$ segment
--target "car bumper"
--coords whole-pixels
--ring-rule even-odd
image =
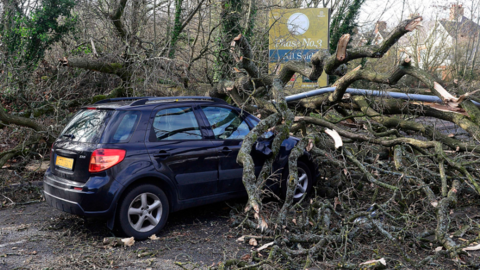
[[[62,211],[82,216],[103,216],[108,217],[112,215],[115,209],[116,203],[116,198],[122,186],[117,182],[111,179],[107,176],[103,177],[92,177],[85,183],[79,183],[59,178],[52,174],[49,168],[44,177],[44,195],[47,203],[52,206]]]
[[[83,208],[76,202],[67,200],[63,198],[50,194],[46,191],[44,189],[44,196],[46,201],[49,205],[58,209],[62,211],[81,216],[85,216],[85,212]]]

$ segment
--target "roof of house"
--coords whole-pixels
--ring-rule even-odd
[[[477,24],[464,16],[461,16],[458,20],[452,21],[448,21],[444,20],[440,22],[445,29],[448,33],[451,36],[455,38],[459,35],[462,37],[470,36],[478,34],[480,31],[480,25]]]
[[[382,30],[381,29],[378,33],[384,40],[390,33],[390,31]]]
[[[349,44],[354,47],[367,45],[368,42],[373,40],[375,36],[373,32],[371,33],[362,33],[354,34],[351,39],[351,43]]]

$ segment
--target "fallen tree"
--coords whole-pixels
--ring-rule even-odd
[[[427,241],[442,251],[415,262],[407,260],[413,267],[421,267],[444,253],[457,262],[466,263],[463,249],[478,238],[476,237],[464,243],[458,243],[450,233],[451,227],[448,220],[458,200],[458,194],[480,194],[478,160],[480,149],[479,109],[469,99],[473,92],[456,97],[443,87],[428,73],[412,65],[408,57],[392,72],[384,74],[367,70],[359,66],[349,71],[336,81],[334,92],[286,104],[284,87],[296,72],[314,81],[324,72],[330,75],[338,75],[345,70],[344,64],[359,58],[380,58],[405,34],[414,30],[423,18],[417,17],[400,23],[381,44],[348,49],[349,35],[341,36],[334,56],[322,50],[314,54],[310,63],[299,61],[287,62],[278,75],[261,74],[253,61],[252,48],[241,34],[232,41],[231,52],[239,65],[247,74],[232,81],[224,81],[210,92],[210,96],[223,97],[228,96],[238,106],[252,113],[261,114],[262,120],[246,137],[236,161],[244,166],[243,179],[248,195],[248,203],[243,211],[232,216],[236,224],[256,230],[273,240],[268,245],[270,252],[267,258],[256,255],[257,266],[265,264],[275,265],[279,257],[288,262],[292,268],[311,267],[315,261],[333,260],[338,262],[337,267],[352,269],[385,267],[384,262],[374,261],[361,265],[345,261],[345,256],[353,252],[360,235],[373,233],[382,236],[399,249],[399,243],[424,241],[430,235],[435,236]],[[294,203],[293,196],[298,184],[297,159],[306,150],[319,162],[325,174],[319,179],[318,192],[336,179],[336,188],[349,179],[355,179],[355,194],[367,186],[372,189],[371,207],[366,211],[355,212],[344,200],[352,198],[338,193],[333,206],[328,200],[316,196],[303,203]],[[346,88],[356,81],[363,80],[394,86],[405,75],[414,77],[424,84],[432,93],[443,100],[442,104],[417,103],[401,100],[387,100],[345,95]],[[281,142],[289,135],[301,131],[303,137],[293,151],[288,161],[287,192],[282,204],[278,205],[265,200],[265,179],[272,174],[271,165],[280,148]],[[272,145],[273,156],[267,159],[259,175],[255,177],[253,161],[250,153],[258,137],[269,129],[277,133]],[[454,123],[469,133],[470,140],[462,141],[412,119],[419,116],[435,118]],[[432,226],[421,230],[410,230],[412,219],[405,210],[419,201],[423,201],[422,209],[434,213]],[[332,113],[342,116],[338,121],[331,118]],[[409,257],[404,251],[401,256]]]

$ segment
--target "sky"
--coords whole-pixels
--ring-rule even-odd
[[[408,18],[410,14],[417,13],[421,15],[426,20],[432,20],[448,18],[449,14],[449,7],[455,3],[462,4],[465,9],[464,14],[467,18],[471,18],[472,9],[474,13],[473,19],[476,21],[480,12],[479,8],[480,2],[479,0],[458,0],[456,1],[440,0],[367,0],[366,1],[362,8],[359,18],[359,26],[365,30],[372,28],[376,21],[386,21],[388,29],[392,28],[400,21]]]

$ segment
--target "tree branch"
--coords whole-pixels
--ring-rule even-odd
[[[109,16],[117,31],[117,32],[122,39],[124,41],[127,35],[127,31],[122,21],[122,17],[126,7],[128,0],[120,0],[120,1],[114,13],[110,14]]]
[[[407,33],[412,31],[419,25],[423,18],[419,16],[417,17],[403,21],[398,25],[380,45],[373,45],[365,46],[349,49],[339,54],[338,50],[343,48],[343,42],[347,39],[344,37],[339,41],[342,45],[339,44],[337,48],[337,54],[342,57],[337,58],[337,55],[333,55],[326,61],[325,68],[325,72],[332,75],[335,70],[341,65],[355,59],[367,57],[374,58],[381,58],[401,37]]]

